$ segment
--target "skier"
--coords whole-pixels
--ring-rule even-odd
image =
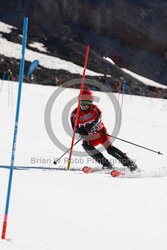
[[[76,129],[76,133],[79,133],[83,139],[82,145],[85,151],[95,160],[102,165],[103,169],[107,168],[112,170],[112,176],[118,176],[122,174],[115,170],[109,160],[105,158],[103,154],[99,150],[95,148],[97,145],[102,144],[105,148],[107,152],[121,162],[123,166],[126,166],[132,172],[138,169],[137,165],[124,153],[117,148],[113,146],[109,136],[105,127],[102,121],[102,112],[97,106],[93,104],[93,94],[89,89],[84,89],[80,98],[80,107],[78,123]],[[74,130],[74,126],[76,117],[77,108],[72,111],[71,116],[71,121],[72,127]]]

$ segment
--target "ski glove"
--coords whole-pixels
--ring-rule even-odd
[[[96,131],[96,127],[94,126],[94,122],[90,123],[87,123],[85,126],[85,127],[89,134],[90,131],[91,132],[95,132]]]
[[[79,126],[76,130],[76,133],[79,133],[81,135],[88,135],[88,133],[87,129],[83,126],[80,127]]]
[[[89,123],[86,124],[85,127],[87,131],[91,133],[95,132],[98,128],[100,123],[101,123],[101,111],[99,114],[93,122]]]

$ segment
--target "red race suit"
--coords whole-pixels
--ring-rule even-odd
[[[105,145],[110,138],[110,136],[105,134],[107,133],[107,132],[105,127],[102,121],[102,113],[100,109],[95,105],[93,104],[88,110],[84,110],[80,109],[78,123],[76,128],[76,132],[77,134],[77,129],[82,126],[86,128],[89,124],[90,129],[91,128],[89,132],[88,131],[88,136],[83,140],[89,141],[89,142],[92,146],[96,146],[100,144]],[[74,130],[75,118],[76,120],[77,107],[71,114],[71,121],[72,127]]]

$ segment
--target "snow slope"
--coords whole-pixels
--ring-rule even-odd
[[[121,69],[128,74],[144,83],[144,84],[160,88],[167,89],[167,86],[164,85],[156,82],[145,77],[139,75],[135,73],[130,71],[130,70],[123,68]]]
[[[143,178],[114,179],[108,174],[96,174],[86,175],[79,171],[72,170],[79,169],[88,164],[89,157],[85,158],[73,157],[73,162],[71,166],[71,171],[56,171],[44,169],[16,170],[14,172],[7,235],[7,241],[0,240],[0,249],[7,250],[50,250],[54,249],[67,250],[149,250],[165,250],[167,243],[166,237],[167,225],[167,158],[116,140],[113,144],[129,154],[128,155],[137,160],[137,164],[144,170]],[[15,166],[50,167],[54,157],[60,156],[63,152],[52,143],[46,132],[44,124],[44,112],[47,101],[56,88],[54,87],[24,84],[23,88],[15,163]],[[167,136],[166,129],[167,125],[166,112],[167,104],[166,100],[132,96],[125,96],[123,110],[123,118],[119,137],[132,141],[165,153],[167,146]],[[0,97],[0,166],[9,165],[10,161],[17,92],[17,84],[13,82],[13,106],[8,107],[8,82],[4,82]],[[72,139],[65,132],[62,123],[62,113],[66,104],[74,97],[78,96],[78,90],[65,89],[55,101],[52,112],[51,120],[56,136],[69,148]],[[110,133],[114,127],[115,117],[112,105],[105,93],[94,92],[96,96],[100,98],[99,106],[103,112],[103,119]],[[0,167],[0,220],[2,225],[4,211],[9,170]],[[67,166],[65,156],[58,166]],[[79,143],[74,149],[83,150]],[[98,164],[91,163],[92,167]]]
[[[82,75],[83,69],[81,66],[75,64],[75,63],[68,61],[55,57],[43,54],[48,50],[47,49],[42,43],[35,42],[28,45],[33,48],[37,48],[40,52],[37,52],[33,51],[29,49],[26,49],[26,54],[25,56],[26,60],[31,62],[36,59],[39,60],[41,66],[42,66],[49,69],[55,69],[59,70],[62,69],[70,72],[74,74],[78,73],[78,74]],[[0,36],[0,54],[10,58],[13,57],[17,59],[20,59],[21,53],[21,45],[16,43],[14,43]],[[128,74],[139,80],[145,84],[147,85],[154,86],[160,88],[166,89],[167,87],[167,86],[158,83],[145,77],[139,75],[126,69],[121,69],[124,71]],[[0,32],[3,32],[10,33],[12,29],[16,29],[16,27],[9,25],[6,24],[0,21]],[[87,75],[92,76],[101,76],[104,75],[87,69]],[[103,58],[112,64],[115,64],[112,59],[108,57]],[[39,53],[43,51],[44,53]],[[111,75],[107,75],[108,77]]]
[[[16,27],[9,25],[0,21],[0,32],[9,33],[11,33],[12,29],[16,29]]]
[[[83,69],[84,68],[72,62],[68,61],[55,57],[47,55],[43,53],[36,52],[29,49],[26,49],[25,58],[25,60],[32,62],[34,60],[39,60],[41,66],[42,66],[49,69],[58,69],[56,70],[62,69],[74,74],[78,73],[78,74],[82,75]],[[10,58],[14,57],[12,58],[20,59],[21,55],[21,44],[14,43],[0,36],[0,45],[1,51],[0,49],[0,54]],[[16,28],[14,27],[6,24],[2,22],[0,22],[0,32],[2,31],[3,32],[10,33],[12,28]],[[32,47],[38,48],[39,51],[46,52],[46,50],[43,44],[39,43],[34,43],[29,45]],[[94,76],[100,76],[104,74],[102,74],[95,72],[92,71],[88,69],[87,71],[87,75]]]
[[[160,88],[167,89],[167,86],[164,85],[149,79],[143,76],[137,74],[127,69],[123,68],[122,69],[122,70],[136,79],[137,79],[147,85],[148,85]],[[113,60],[111,58],[107,57],[103,57],[103,58],[112,64],[115,64]]]
[[[46,47],[41,43],[37,42],[34,42],[28,45],[33,48],[37,48],[38,50],[42,52],[46,52],[47,53],[48,52]]]

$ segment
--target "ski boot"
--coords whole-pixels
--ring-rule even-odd
[[[141,172],[141,171],[135,163],[135,161],[134,163],[131,159],[127,158],[128,159],[126,167],[132,172]]]
[[[103,163],[102,169],[110,169],[110,170],[114,169],[111,163],[106,159],[105,158],[105,163]]]

